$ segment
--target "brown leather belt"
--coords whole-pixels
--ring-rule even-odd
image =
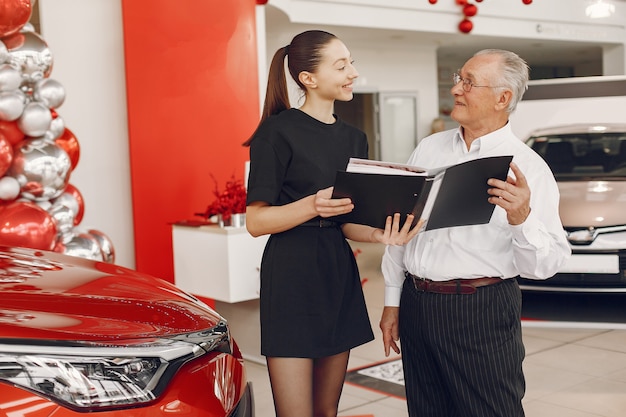
[[[472,294],[476,292],[477,288],[501,283],[504,279],[496,277],[484,277],[469,279],[457,279],[439,282],[416,276],[407,272],[404,275],[412,280],[417,291],[447,294]]]

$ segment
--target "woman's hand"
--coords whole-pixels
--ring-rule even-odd
[[[350,198],[346,198],[332,199],[333,186],[328,188],[320,190],[315,194],[314,204],[315,210],[319,216],[324,217],[324,218],[349,213],[355,208]]]
[[[375,229],[373,232],[373,239],[377,242],[389,245],[396,245],[400,246],[406,244],[418,234],[424,224],[424,219],[420,219],[414,227],[411,227],[414,218],[413,214],[408,214],[403,226],[400,228],[401,217],[399,213],[395,213],[394,216],[388,216],[386,220],[385,229]]]

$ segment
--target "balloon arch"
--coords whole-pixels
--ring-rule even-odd
[[[71,173],[79,162],[80,148],[77,138],[56,111],[65,101],[65,90],[59,82],[49,77],[53,66],[53,58],[47,44],[29,22],[35,0],[2,0],[0,7],[0,245],[18,246],[52,251],[114,264],[115,255],[112,243],[104,233],[93,229],[86,230],[80,227],[84,212],[84,202],[80,191],[70,183]]]

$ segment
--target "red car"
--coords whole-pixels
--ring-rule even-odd
[[[254,417],[252,389],[246,378],[243,359],[237,345],[231,338],[226,320],[202,302],[165,281],[117,265],[31,249],[0,247],[0,416],[59,417],[84,415],[95,412],[101,417],[144,417],[165,416]]]

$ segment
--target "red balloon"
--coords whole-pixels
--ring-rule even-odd
[[[456,4],[458,5],[462,5],[463,6],[467,4],[468,0],[456,0]]]
[[[263,5],[267,4],[268,0],[258,0],[255,2],[259,5]]]
[[[80,147],[77,139],[71,130],[65,127],[64,131],[55,141],[56,144],[66,151],[70,159],[71,164],[71,168],[73,171],[79,161],[80,153]]]
[[[0,178],[4,175],[10,166],[13,160],[13,148],[11,143],[0,133]]]
[[[459,24],[459,30],[463,33],[470,33],[473,28],[473,23],[468,19],[463,19]]]
[[[0,121],[0,132],[13,146],[19,142],[24,139],[25,135],[19,128],[17,125],[17,121]]]
[[[2,0],[0,3],[0,37],[8,36],[17,32],[29,21],[32,11],[32,7],[31,0]]]
[[[0,206],[0,245],[15,246],[44,250],[51,250],[55,247],[57,231],[56,224],[52,216],[42,208],[31,202],[18,201],[6,205]]]
[[[476,6],[472,4],[467,4],[466,6],[465,4],[463,11],[464,15],[468,17],[475,16],[477,13],[477,6]]]
[[[523,4],[524,4],[528,5],[532,3],[532,0],[522,0]]]
[[[437,2],[437,0],[429,0],[429,3],[432,4],[436,4]]]

